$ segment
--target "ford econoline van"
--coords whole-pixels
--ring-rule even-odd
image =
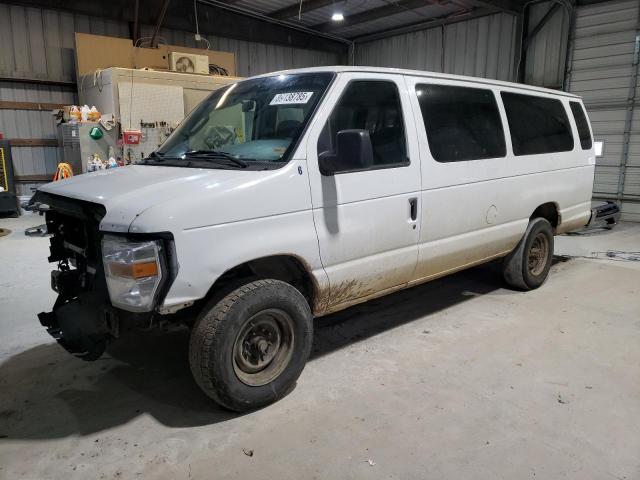
[[[554,235],[583,227],[589,220],[595,157],[590,126],[581,98],[567,93],[485,79],[394,69],[340,66],[285,71],[249,78],[215,91],[190,113],[160,148],[138,164],[82,175],[41,186],[35,199],[48,207],[46,220],[51,239],[49,262],[57,264],[50,281],[58,296],[52,312],[39,314],[40,321],[65,349],[88,361],[98,358],[109,344],[136,328],[180,322],[191,327],[190,366],[196,381],[207,395],[228,409],[243,411],[265,406],[286,394],[296,382],[310,353],[314,318],[501,257],[506,284],[520,290],[536,289],[546,280],[552,260]]]

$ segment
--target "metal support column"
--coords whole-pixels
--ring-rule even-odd
[[[567,43],[567,50],[565,60],[565,72],[562,90],[568,92],[570,91],[571,78],[575,43],[576,29],[577,6],[575,2],[573,2],[570,15],[569,24],[569,29]]]
[[[625,121],[622,152],[617,195],[618,200],[620,203],[625,195],[625,182],[629,156],[630,145],[633,123],[634,112],[636,104],[638,73],[640,62],[640,8],[638,12],[632,68]]]

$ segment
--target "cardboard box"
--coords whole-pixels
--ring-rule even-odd
[[[156,49],[135,47],[130,39],[80,33],[75,33],[76,55],[76,66],[77,78],[110,67],[135,68],[133,69],[146,68],[169,71],[169,53],[174,51],[204,55],[209,56],[209,63],[215,64],[224,68],[231,77],[236,75],[235,53],[225,52],[168,45],[159,45]]]

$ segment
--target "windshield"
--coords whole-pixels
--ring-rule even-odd
[[[142,163],[149,164],[158,164],[210,166],[217,168],[275,168],[286,162],[317,104],[326,90],[334,75],[329,72],[280,75],[246,80],[215,91],[194,109],[158,150]]]

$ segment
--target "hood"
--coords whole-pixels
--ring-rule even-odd
[[[238,171],[230,170],[196,169],[192,168],[131,165],[126,167],[117,168],[82,174],[63,180],[49,183],[38,189],[44,192],[104,205],[108,211],[119,204],[129,204],[133,201],[142,210],[166,196],[183,191],[195,183],[206,183],[208,179],[215,177],[218,182],[222,180],[237,177]]]
[[[140,165],[134,165],[79,175],[44,185],[38,189],[44,192],[103,205],[107,211],[100,227],[104,231],[125,232],[165,231],[175,228],[185,229],[207,224],[243,219],[251,214],[238,208],[219,209],[219,202],[247,193],[247,187],[252,186],[252,193],[257,193],[265,183],[272,185],[274,180],[292,175],[293,161],[278,170],[255,171]],[[142,225],[142,219],[147,212],[153,212],[153,222]]]

